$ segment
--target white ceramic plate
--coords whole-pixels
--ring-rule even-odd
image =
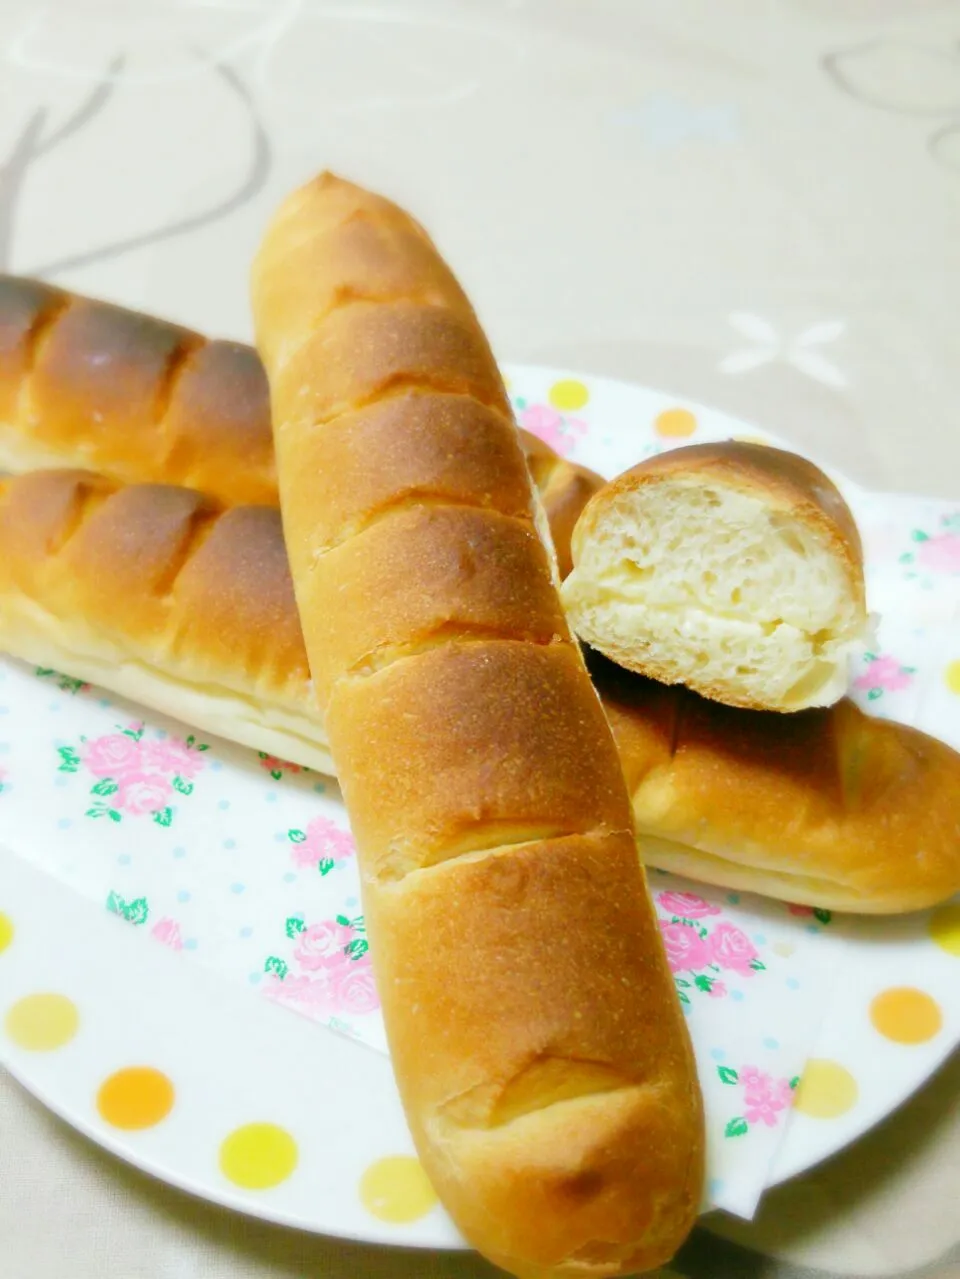
[[[222,743],[176,745],[188,733],[154,715],[138,726],[136,709],[8,662],[0,668],[0,908],[0,1060],[51,1109],[111,1151],[173,1184],[245,1212],[332,1235],[422,1247],[457,1247],[460,1241],[419,1171],[397,1099],[370,983],[351,852],[336,787]],[[729,1120],[711,1140],[722,1177],[712,1178],[713,1203],[752,1202],[747,1180],[771,1184],[827,1158],[895,1108],[934,1071],[960,1039],[960,906],[892,921],[825,918],[713,893],[710,918],[727,911],[762,972],[735,966],[696,986],[676,970],[696,1022],[712,982],[730,998],[710,1000],[711,1030],[695,1037],[701,1071],[713,1094],[730,1098]],[[858,674],[856,694],[865,705],[960,744],[960,514],[946,503],[872,496],[841,480],[865,534],[873,606],[886,612],[877,651]],[[773,438],[713,410],[649,390],[545,369],[508,369],[520,422],[568,455],[610,476],[661,448],[719,438]],[[751,1067],[775,1074],[809,1055],[800,1110],[744,1119],[736,1075]],[[807,981],[806,1039],[779,1043],[762,1023]],[[732,1056],[752,1035],[769,1058]],[[809,984],[815,981],[823,1017],[812,1021]],[[346,956],[329,978],[330,938]],[[130,755],[150,764],[130,773]]]

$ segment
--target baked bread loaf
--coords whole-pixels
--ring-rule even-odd
[[[680,683],[727,705],[786,712],[832,704],[846,693],[848,657],[863,636],[867,622],[861,546],[855,522],[838,490],[821,471],[805,459],[767,446],[732,442],[685,447],[645,460],[598,491],[581,513],[572,538],[574,569],[564,583],[563,598],[570,623],[582,639],[622,666],[669,684]]]
[[[0,471],[16,474],[43,468],[86,468],[123,483],[161,483],[195,488],[221,505],[278,504],[268,388],[261,361],[254,348],[234,342],[214,341],[150,316],[80,296],[28,279],[0,274]],[[585,501],[604,484],[601,476],[568,462],[530,433],[519,433],[552,530],[561,577],[570,570],[570,535]]]
[[[862,914],[896,914],[931,907],[960,893],[960,755],[941,741],[909,727],[865,715],[851,700],[789,716],[730,708],[688,691],[633,675],[596,654],[590,654],[590,669],[614,732],[631,796],[643,855],[648,864],[710,884],[774,897],[788,902]]]
[[[150,484],[125,488],[88,474],[45,472],[0,482],[0,648],[33,663],[62,670],[203,729],[283,759],[332,773],[322,715],[311,697],[307,663],[277,509],[240,508],[218,515],[189,493]],[[801,904],[862,913],[895,913],[938,903],[960,891],[960,840],[954,815],[960,788],[960,755],[925,734],[862,714],[850,701],[789,717],[731,709],[627,672],[591,653],[591,669],[615,736],[631,793],[645,862],[730,889],[752,891]]]
[[[332,774],[325,735],[310,694],[309,673],[277,509],[254,506],[220,511],[193,490],[157,485],[123,486],[84,471],[40,471],[0,481],[0,649],[29,662],[60,670],[227,739]]]
[[[422,228],[393,204],[326,174],[291,195],[270,225],[253,266],[253,306],[258,345],[269,379],[283,524],[310,669],[358,848],[365,915],[395,1075],[418,1153],[440,1197],[468,1241],[515,1276],[626,1275],[662,1263],[674,1253],[695,1220],[701,1193],[704,1130],[694,1061],[636,852],[629,801],[608,725],[576,644],[567,631],[546,547],[537,531],[534,495],[496,363],[464,294]],[[399,466],[397,438],[417,440],[409,465]],[[362,454],[362,486],[344,482]]]
[[[276,503],[276,488],[266,382],[261,363],[252,348],[231,342],[208,341],[196,333],[133,311],[78,296],[33,280],[0,275],[0,470],[16,473],[31,469],[73,467],[94,470],[126,483],[151,478],[196,489],[225,504]]]

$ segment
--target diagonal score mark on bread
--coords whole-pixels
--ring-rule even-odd
[[[549,1107],[578,1099],[635,1086],[636,1082],[605,1063],[541,1053],[537,1055],[504,1084],[477,1086],[445,1102],[437,1111],[443,1119],[463,1128],[491,1129],[505,1126]]]
[[[645,862],[706,882],[838,910],[888,912],[930,906],[960,889],[960,831],[951,798],[960,791],[960,760],[948,747],[907,728],[865,716],[846,701],[823,713],[785,718],[732,710],[621,671],[591,653],[591,672],[613,726],[634,805]],[[68,563],[58,555],[67,538],[118,487],[100,477],[44,473],[0,481],[0,648],[32,663],[59,669],[204,730],[332,775],[323,717],[311,702],[309,674],[278,513],[265,508],[239,508],[218,518],[216,533],[181,570],[166,602],[163,624],[150,623],[138,601],[140,589],[106,622],[88,585],[96,563],[74,555]],[[130,523],[139,523],[162,490],[147,484],[131,488]],[[136,577],[133,541],[116,544],[117,580]],[[717,727],[708,739],[698,725],[708,704]],[[826,800],[811,810],[805,799],[813,790]],[[741,785],[748,822],[739,815]],[[491,638],[474,631],[471,643]]]
[[[99,471],[123,483],[154,479],[196,487],[223,504],[277,501],[266,380],[255,351],[238,343],[206,340],[189,330],[127,309],[73,295],[34,281],[0,275],[0,468],[21,472],[28,469],[73,466]],[[228,464],[242,458],[242,467]]]
[[[516,1275],[614,1275],[667,1260],[694,1221],[702,1177],[702,1115],[692,1054],[635,851],[630,807],[610,730],[556,596],[557,566],[536,528],[543,523],[493,354],[462,291],[421,228],[390,203],[325,174],[286,201],[263,240],[253,271],[254,323],[270,386],[284,532],[310,668],[358,847],[365,914],[395,1072],[418,1152],[446,1207],[471,1243]],[[380,453],[366,457],[366,470],[388,487],[371,510],[325,463],[325,447],[357,413],[422,425],[426,453],[450,462],[459,498],[421,503]],[[485,1088],[505,1100],[504,1123],[466,1127],[446,1105],[453,1098],[479,1097]],[[438,406],[453,396],[488,415],[487,438],[456,440]],[[585,1268],[573,1255],[586,1246],[598,1260]],[[610,1076],[640,1082],[610,1091]],[[351,260],[349,247],[362,233],[363,249]]]
[[[83,298],[32,280],[0,275],[0,470],[17,474],[36,469],[83,468],[123,483],[169,483],[196,488],[220,505],[277,504],[269,398],[265,374],[256,350],[238,343],[204,339],[179,326],[112,305]],[[350,536],[384,505],[431,498],[470,501],[462,461],[468,454],[485,466],[501,503],[505,496],[494,477],[504,474],[503,405],[487,408],[467,395],[420,395],[419,415],[403,415],[404,399],[417,393],[408,387],[391,392],[398,403],[389,421],[384,418],[385,400],[338,423],[339,442],[327,431],[317,438],[317,452],[327,473],[343,472],[344,488],[363,487],[367,495],[354,524],[343,528],[341,537]],[[528,432],[519,433],[549,520],[561,577],[570,571],[570,535],[584,502],[604,483],[599,476],[564,459]],[[431,418],[442,417],[450,445],[447,460],[424,447]],[[328,488],[319,503],[335,523],[337,492]],[[123,412],[103,413],[117,385],[122,388]],[[384,476],[406,476],[406,491],[399,499]],[[515,493],[513,514],[526,513],[526,490]],[[183,351],[183,358],[157,362],[157,350]],[[371,452],[384,458],[381,472],[367,465]],[[355,299],[361,290],[352,286],[337,295]]]

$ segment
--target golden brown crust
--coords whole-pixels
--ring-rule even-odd
[[[261,506],[236,507],[219,515],[189,559],[182,564],[171,593],[171,657],[187,662],[197,677],[219,682],[227,670],[238,688],[266,701],[278,698],[284,704],[303,705],[308,701],[310,678],[278,510]]]
[[[32,364],[34,349],[41,330],[67,305],[68,296],[63,291],[33,280],[0,274],[0,422],[12,421],[18,417],[21,388]]]
[[[864,715],[846,701],[829,710],[790,716],[733,710],[626,672],[591,652],[590,669],[614,733],[648,864],[681,870],[724,887],[753,890],[786,900],[860,913],[894,913],[937,903],[960,891],[960,844],[954,796],[960,795],[960,754],[919,732]],[[309,672],[277,510],[240,507],[215,519],[187,556],[171,584],[168,618],[158,630],[136,587],[106,618],[100,614],[94,559],[66,550],[70,539],[117,488],[97,476],[48,471],[0,484],[0,647],[8,647],[17,601],[31,600],[62,621],[66,633],[86,632],[107,658],[113,651],[151,661],[171,683],[208,684],[213,702],[231,688],[253,707],[252,733],[241,739],[278,754],[265,735],[273,711],[301,707],[306,731],[325,749],[325,726],[309,701]],[[112,581],[137,581],[137,537],[114,541],[109,563],[99,562]],[[155,525],[159,488],[142,485],[127,498],[126,518]],[[302,739],[290,738],[278,753],[316,767],[315,755]],[[22,656],[36,656],[44,636],[33,622]],[[707,856],[681,868],[675,845]],[[239,736],[229,708],[218,721],[226,736]],[[180,523],[167,525],[172,543],[180,537]],[[100,678],[110,688],[109,666]],[[506,716],[503,705],[487,713]]]
[[[84,467],[125,483],[165,483],[195,488],[224,506],[278,503],[268,385],[255,348],[234,342],[202,340],[160,320],[73,295],[32,280],[0,275],[0,467],[17,473],[40,468]],[[335,431],[314,434],[297,441],[303,461],[326,486],[317,494],[318,540],[333,540],[343,521],[341,491],[356,495],[356,518],[361,524],[375,515],[400,480],[406,497],[463,499],[467,493],[486,492],[488,503],[509,514],[523,514],[529,497],[521,450],[502,430],[503,401],[491,409],[462,394],[441,395],[399,390],[390,402],[340,418]],[[411,242],[425,247],[418,258],[400,261],[382,251],[381,237],[369,220],[354,219],[340,230],[337,274],[321,309],[367,289],[397,289],[424,255],[435,264],[436,254],[418,231]],[[532,434],[520,433],[552,530],[561,576],[570,571],[570,533],[585,502],[604,482],[594,473],[565,461]],[[318,310],[315,276],[284,284],[283,302]],[[130,413],[102,413],[103,382],[117,378],[123,397],[133,387]],[[439,430],[449,442],[448,454],[440,456],[430,443]],[[382,459],[382,468],[368,465],[373,454]]]
[[[591,1274],[575,1257],[585,1236],[604,1241],[604,1255],[622,1247],[629,1272],[655,1265],[660,1253],[640,1242],[682,1232],[698,1205],[668,1193],[671,1186],[692,1190],[689,1143],[673,1124],[671,1099],[663,1092],[690,1080],[689,1106],[696,1106],[687,1042],[677,1039],[663,1049],[675,1059],[650,1058],[649,1042],[659,1039],[663,1014],[655,920],[635,889],[636,848],[629,832],[578,836],[505,849],[486,859],[441,865],[415,884],[408,880],[375,895],[367,921],[379,937],[377,977],[382,989],[403,989],[410,1013],[399,1021],[390,1048],[412,1117],[432,1116],[432,1137],[447,1146],[449,1203],[468,1236],[480,1237],[501,1266],[527,1274],[536,1265],[566,1275]],[[585,948],[573,945],[570,930],[582,927],[590,934]],[[500,1169],[497,1179],[488,1175],[492,1145]],[[640,1187],[663,1187],[663,1196],[637,1192]],[[435,952],[450,957],[447,965],[436,964]],[[470,901],[469,911],[454,908],[457,900]]]
[[[383,519],[316,559],[301,590],[302,606],[314,616],[311,664],[319,706],[325,707],[333,684],[343,675],[361,668],[370,670],[423,644],[442,643],[449,634],[521,639],[538,645],[569,638],[569,631],[552,582],[546,552],[530,521],[488,512],[453,506],[418,505],[391,510]],[[355,619],[345,628],[342,617]]]
[[[410,387],[433,392],[467,396],[510,417],[509,403],[485,338],[473,317],[456,309],[406,300],[371,302],[363,298],[344,303],[332,312],[318,329],[300,344],[271,384],[275,442],[285,433],[297,433]]]
[[[106,656],[118,650],[177,680],[262,700],[268,720],[270,706],[300,708],[309,698],[309,674],[277,510],[259,507],[238,508],[219,514],[191,490],[155,485],[123,487],[89,473],[48,471],[28,474],[0,485],[0,644],[20,602],[29,601],[69,631],[99,637]]]
[[[463,641],[444,644],[371,675],[336,684],[325,722],[357,842],[368,850],[364,871],[370,879],[397,878],[413,869],[475,849],[568,833],[631,828],[631,814],[614,747],[599,703],[570,644],[539,645],[512,641]]]
[[[310,535],[292,549],[310,563],[317,554],[355,532],[393,505],[416,501],[487,507],[511,516],[525,517],[529,502],[529,482],[521,450],[506,431],[500,416],[465,396],[433,394],[410,390],[290,438],[288,448],[292,472],[314,476],[310,492],[304,496],[295,489],[286,497],[291,518],[310,524]],[[435,447],[438,437],[446,441],[443,449]]]
[[[466,298],[423,232],[402,210],[326,173],[291,197],[274,219],[253,268],[253,304],[259,346],[270,384],[284,531],[312,675],[328,696],[326,724],[359,853],[367,919],[389,1040],[420,1051],[394,1056],[402,1096],[421,1159],[443,1201],[473,1244],[519,1272],[536,1265],[545,1274],[583,1273],[576,1254],[590,1249],[597,1275],[624,1274],[624,1244],[656,1265],[674,1253],[695,1218],[702,1175],[702,1116],[692,1054],[639,866],[633,856],[630,808],[608,726],[576,646],[564,630],[549,563],[530,538],[535,506],[528,479],[525,509],[504,506],[485,476],[488,450],[499,466],[518,440],[499,372]],[[490,411],[490,443],[465,442],[461,497],[439,499],[427,511],[376,450],[365,460],[382,484],[381,514],[371,526],[367,500],[340,485],[337,525],[318,514],[318,460],[342,421],[360,410],[381,424],[398,396],[414,390],[413,413],[440,395],[466,397]],[[490,1000],[507,998],[532,1026],[548,1004],[558,1044],[576,1042],[582,997],[579,981],[593,981],[623,1013],[597,1015],[594,1063],[559,1059],[552,1071],[519,1084],[528,1111],[536,1110],[535,1141],[522,1148],[512,1140],[533,1115],[500,1125],[490,1112],[478,1123],[462,1109],[445,1109],[469,1069],[475,1087],[497,1091],[528,1061],[529,1032],[490,1034]],[[617,916],[621,942],[643,968],[642,983],[626,985],[610,967],[587,977],[611,930],[598,912],[582,918],[572,876],[566,909],[550,871],[561,868],[565,838],[620,832],[607,849],[621,873],[608,880],[603,858],[581,858],[579,871]],[[505,993],[501,936],[537,917],[538,905],[567,929],[567,940],[555,975],[508,966],[513,988]],[[656,1109],[630,1106],[608,1088],[617,1066],[622,1021],[635,1020],[648,1026],[632,1068],[657,1097]],[[398,978],[407,966],[433,971],[423,997],[432,1001],[437,981],[454,996],[456,1011],[419,1007]],[[502,898],[498,927],[489,922],[485,885],[511,864],[521,872],[516,899]],[[435,467],[450,467],[451,440],[440,418],[424,430],[422,448],[435,454]],[[668,1165],[646,1159],[649,1143],[658,1140],[668,1115],[680,1157]],[[353,227],[367,226],[367,240],[347,273],[338,264],[338,248]],[[447,924],[431,938],[424,930],[441,903]],[[577,1091],[554,1095],[558,1080]]]
[[[768,893],[796,903],[870,914],[899,913],[934,905],[960,891],[960,820],[954,796],[960,795],[960,756],[945,744],[914,729],[865,716],[851,701],[790,716],[732,709],[680,688],[670,688],[626,672],[592,653],[591,671],[613,730],[632,799],[642,850],[645,835],[661,842],[647,854],[651,864],[695,874],[707,882]],[[670,843],[704,854],[681,865]]]
[[[269,414],[269,392],[261,361],[252,347],[228,341],[210,340],[192,350],[173,378],[161,432],[167,448],[152,477],[138,472],[143,454],[129,462],[133,482],[159,478],[162,482],[182,484],[205,493],[223,505],[277,505],[275,468]]]
[[[537,437],[522,429],[519,433],[530,473],[538,489],[549,524],[556,554],[559,576],[564,580],[572,568],[571,539],[579,517],[589,499],[603,488],[605,481],[602,476],[586,468],[568,462]]]
[[[145,315],[13,277],[0,276],[0,465],[19,471],[36,467],[75,466],[98,471],[123,482],[158,481],[197,488],[223,504],[277,502],[266,380],[259,360],[252,348],[231,342],[208,342],[190,331]]]

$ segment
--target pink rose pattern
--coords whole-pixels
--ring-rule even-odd
[[[865,670],[854,680],[854,688],[865,691],[869,700],[876,700],[886,692],[898,692],[909,687],[916,672],[916,668],[901,665],[899,661],[889,655],[866,653],[863,660],[866,664]]]
[[[344,915],[307,926],[302,918],[295,916],[287,919],[285,929],[288,939],[294,943],[290,962],[276,955],[269,956],[263,966],[268,979],[264,990],[265,996],[276,1002],[318,1019],[339,1014],[359,1015],[372,1012],[380,1007],[369,956],[363,916],[351,919]]]
[[[709,937],[711,956],[715,964],[721,968],[730,970],[744,977],[751,977],[759,961],[758,952],[742,930],[730,922],[724,921],[719,923]]]
[[[151,930],[151,936],[162,944],[175,951],[183,950],[183,942],[179,923],[171,918],[165,917],[157,922]]]
[[[325,817],[320,816],[312,820],[305,831],[295,828],[288,830],[288,838],[292,844],[291,855],[295,865],[302,868],[315,868],[323,876],[344,865],[355,856],[355,845],[350,832],[337,826],[335,822]]]
[[[51,668],[36,667],[34,673],[38,678],[51,680],[62,691],[75,695],[81,692],[88,692],[91,686],[86,682],[63,674]]]
[[[160,826],[171,826],[176,796],[189,796],[194,791],[194,780],[205,767],[204,753],[210,748],[191,735],[184,741],[175,738],[144,740],[144,725],[135,721],[113,733],[93,739],[81,738],[78,748],[68,746],[58,748],[60,773],[78,773],[83,769],[96,779],[90,789],[91,803],[84,815],[120,823],[124,815],[149,816]]]
[[[833,918],[832,912],[824,908],[793,904],[788,904],[787,909],[790,914],[796,917],[808,917],[815,920],[819,923],[825,925],[830,924]]]
[[[686,892],[665,892],[658,895],[658,901],[663,909],[673,915],[691,920],[695,920],[721,914],[721,908],[692,893]]]
[[[576,445],[578,436],[584,435],[587,431],[586,423],[578,419],[566,417],[548,405],[540,404],[529,404],[524,398],[518,398],[514,401],[518,414],[518,420],[523,428],[550,446],[562,456],[566,456],[572,452]]]
[[[730,921],[712,918],[722,914],[721,908],[692,893],[664,892],[656,895],[656,905],[668,916],[657,918],[669,966],[674,978],[680,1000],[685,1005],[691,1005],[691,995],[696,991],[715,999],[728,995],[727,984],[719,977],[724,970],[749,979],[765,969],[758,952],[744,932]]]
[[[909,580],[920,576],[919,570],[924,570],[932,574],[960,575],[960,510],[950,515],[942,516],[938,527],[933,533],[920,529],[914,529],[910,537],[916,549],[900,555],[900,562],[905,568],[905,575]]]
[[[130,924],[141,927],[147,925],[151,916],[151,909],[147,896],[140,896],[128,900],[116,891],[110,891],[105,904],[108,911]],[[186,943],[182,936],[180,924],[174,919],[168,916],[160,919],[149,929],[150,935],[156,941],[170,949],[180,951],[193,942]]]
[[[295,775],[301,772],[311,771],[304,767],[281,759],[265,752],[257,752],[259,764],[276,782],[282,780],[285,774]]]
[[[792,1105],[796,1089],[799,1083],[799,1076],[789,1079],[777,1079],[754,1066],[744,1065],[738,1070],[724,1066],[718,1066],[718,1076],[723,1084],[743,1088],[742,1113],[731,1118],[725,1126],[725,1137],[732,1138],[748,1134],[751,1128],[761,1124],[767,1127],[775,1127]]]

